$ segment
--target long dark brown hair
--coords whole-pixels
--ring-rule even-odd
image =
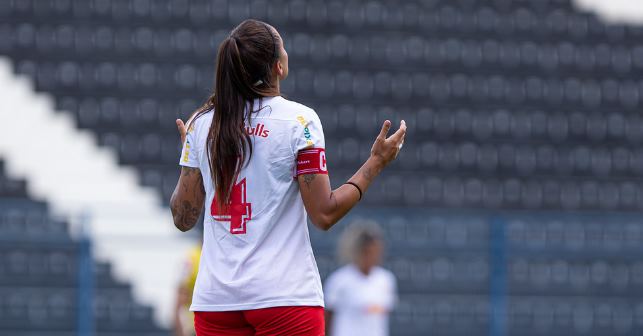
[[[214,93],[207,100],[203,106],[196,110],[188,125],[188,130],[195,119],[212,110],[214,114],[207,138],[207,153],[211,175],[215,188],[215,197],[218,208],[223,210],[230,199],[231,190],[243,165],[247,163],[252,155],[252,145],[250,137],[245,130],[245,124],[250,122],[254,99],[279,95],[279,91],[272,73],[273,66],[280,56],[279,37],[267,23],[250,19],[239,24],[219,46],[217,57]]]

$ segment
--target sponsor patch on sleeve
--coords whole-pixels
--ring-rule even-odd
[[[296,172],[295,177],[305,174],[328,174],[325,153],[325,149],[321,148],[311,148],[298,151],[296,166]]]
[[[184,146],[182,162],[186,163],[189,162],[189,159],[191,147],[189,140],[186,140],[185,146]]]
[[[296,118],[300,124],[304,127],[304,138],[306,142],[306,147],[312,147],[314,144],[312,140],[311,133],[308,127],[309,123],[303,116],[299,115]]]

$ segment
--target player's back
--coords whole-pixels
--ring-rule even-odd
[[[295,176],[297,153],[304,149],[312,151],[324,148],[323,132],[318,118],[314,111],[303,105],[278,97],[269,97],[255,102],[252,115],[245,128],[253,147],[251,159],[243,166],[233,188],[228,206],[223,211],[214,206],[214,187],[211,179],[206,147],[208,131],[215,111],[211,111],[198,118],[188,132],[187,142],[180,162],[184,165],[199,168],[203,177],[206,194],[206,213],[204,217],[204,241],[202,258],[193,301],[192,310],[209,311],[252,309],[281,305],[324,305],[319,276],[310,245],[305,211]]]

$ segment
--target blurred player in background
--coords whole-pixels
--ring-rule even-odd
[[[197,276],[201,254],[202,241],[199,239],[199,243],[191,249],[184,264],[182,276],[177,291],[177,298],[175,310],[175,317],[174,324],[175,336],[192,336],[196,335],[194,327],[194,314],[189,309],[192,301],[192,297]]]
[[[371,223],[353,225],[346,229],[342,235],[339,245],[339,253],[341,260],[349,263],[330,274],[325,283],[325,291],[327,335],[340,336],[366,335],[371,336],[385,336],[389,334],[388,321],[389,313],[393,308],[396,301],[396,280],[393,273],[379,266],[381,259],[384,245],[379,227]]]
[[[372,147],[370,157],[346,183],[332,191],[326,166],[325,141],[319,117],[312,109],[281,97],[280,84],[288,75],[288,57],[281,36],[273,27],[261,21],[245,20],[220,45],[217,58],[215,91],[203,106],[190,118],[187,128],[180,119],[176,121],[183,143],[180,178],[170,201],[175,226],[183,231],[191,230],[205,205],[207,211],[204,221],[204,243],[191,308],[195,313],[195,328],[198,335],[324,335],[324,303],[320,277],[310,243],[306,215],[319,229],[328,230],[356,205],[374,179],[398,154],[403,144],[406,128],[403,120],[396,132],[387,138],[391,122],[385,122]]]

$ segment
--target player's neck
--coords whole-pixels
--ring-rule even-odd
[[[265,93],[264,92],[264,97],[270,97],[281,96],[280,86],[280,82],[279,79],[276,79],[274,85],[270,88],[269,92]]]
[[[280,96],[280,80],[277,78],[275,81],[275,87],[277,97],[279,94]]]
[[[372,267],[367,266],[363,265],[356,265],[358,270],[364,275],[367,276],[369,275],[371,270],[372,270]]]

